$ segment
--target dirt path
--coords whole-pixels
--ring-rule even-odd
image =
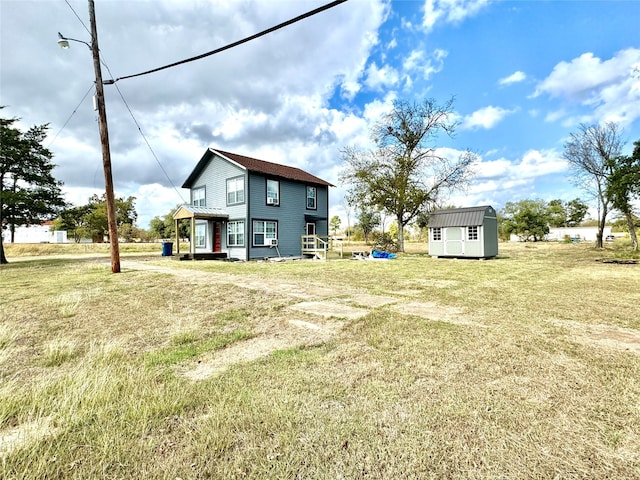
[[[247,276],[237,277],[219,273],[188,270],[149,264],[142,261],[127,261],[123,270],[140,270],[173,275],[201,283],[204,278],[208,283],[229,284],[239,288],[252,289],[291,298],[297,301],[282,311],[282,320],[259,335],[198,359],[194,364],[184,367],[179,371],[185,376],[193,380],[202,380],[222,372],[232,364],[251,361],[267,356],[276,350],[321,344],[338,335],[347,321],[361,318],[377,308],[388,306],[399,313],[419,316],[433,320],[444,321],[465,325],[480,325],[465,318],[461,310],[418,301],[406,302],[406,296],[374,295],[343,287],[337,288],[290,281],[266,284],[264,280]]]

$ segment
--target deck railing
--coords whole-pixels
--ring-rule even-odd
[[[329,237],[322,237],[315,235],[302,235],[302,255],[312,255],[316,258],[326,260],[329,247]]]

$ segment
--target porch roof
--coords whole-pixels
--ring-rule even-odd
[[[229,215],[221,209],[189,205],[181,205],[172,217],[176,220],[190,218],[201,219],[228,219]]]
[[[322,216],[309,214],[305,214],[305,221],[308,222],[313,222],[327,220],[327,218],[326,216]]]

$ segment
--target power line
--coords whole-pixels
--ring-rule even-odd
[[[142,130],[138,122],[123,95],[117,84],[114,84],[124,104],[138,129],[138,130],[145,142],[156,162],[173,188],[176,192],[183,203],[187,203],[163,166],[160,161]]]
[[[47,148],[51,147],[51,146],[60,134],[65,128],[71,119],[77,112],[77,110],[84,101],[88,95],[94,88],[94,84],[92,83],[90,87],[84,95],[81,100],[67,119],[63,125],[50,142]]]
[[[89,35],[91,35],[91,33],[89,29],[81,18],[75,10],[71,5],[68,0],[65,0],[65,2],[74,14],[79,21],[83,26]]]
[[[312,16],[346,2],[348,0],[336,0],[332,2],[289,20],[268,29],[225,46],[206,53],[170,64],[140,73],[117,78],[113,82],[145,75],[187,63],[207,57],[224,51],[248,42]]]
[[[174,183],[161,163],[158,157],[152,147],[149,141],[143,132],[140,125],[137,120],[124,96],[119,88],[118,84],[114,84],[119,95],[135,124],[139,132],[156,162],[164,174],[170,184],[176,192],[178,196],[182,201],[184,203],[186,203],[182,195]],[[102,59],[101,62],[105,67],[109,73],[109,75],[113,76],[109,67]]]

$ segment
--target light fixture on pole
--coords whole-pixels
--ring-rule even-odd
[[[109,141],[102,75],[99,53],[94,1],[88,0],[91,30],[91,44],[84,41],[66,37],[58,32],[58,43],[63,50],[69,48],[69,41],[74,41],[87,45],[92,52],[95,73],[96,95],[96,100],[98,112],[100,137],[101,141],[105,184],[109,240],[110,244],[111,266],[113,273],[120,273],[119,243],[116,217],[115,200],[112,176],[111,162]],[[106,83],[112,84],[113,80]]]

